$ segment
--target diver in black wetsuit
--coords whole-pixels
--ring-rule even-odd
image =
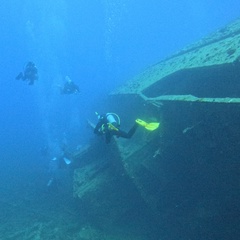
[[[94,129],[94,133],[98,135],[105,135],[105,139],[106,143],[110,143],[112,136],[120,137],[129,139],[130,138],[132,137],[136,130],[138,126],[138,125],[136,122],[133,126],[129,131],[129,132],[122,131],[120,128],[120,121],[118,115],[114,113],[105,113],[107,114],[98,115],[98,118],[99,120],[95,128]]]
[[[16,78],[18,80],[29,81],[28,85],[33,85],[35,80],[39,79],[38,78],[38,71],[36,66],[33,62],[29,61],[31,62],[28,62],[24,69],[24,71],[19,73]]]
[[[76,85],[67,75],[65,78],[66,81],[63,87],[61,87],[61,94],[76,94],[80,92],[78,85]]]

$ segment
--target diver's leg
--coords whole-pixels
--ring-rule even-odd
[[[105,141],[106,143],[110,143],[112,135],[110,132],[111,131],[107,131],[105,134]]]
[[[34,84],[34,80],[32,79],[30,79],[28,85],[33,85]]]
[[[139,126],[136,122],[131,129],[130,129],[128,133],[128,137],[131,138],[134,134],[135,133],[137,128],[139,127],[137,126]]]
[[[127,138],[127,139],[131,138],[136,131],[136,130],[138,126],[138,125],[136,122],[133,127],[128,131],[130,132],[126,132],[119,129],[120,130],[115,132],[117,133],[115,135],[118,137]]]
[[[19,80],[23,78],[23,73],[21,71],[16,77],[16,78],[14,79]]]

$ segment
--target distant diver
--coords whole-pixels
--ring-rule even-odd
[[[17,75],[16,80],[18,80],[29,81],[28,85],[33,85],[35,80],[39,79],[38,78],[38,70],[36,66],[33,62],[29,61],[26,65],[23,72],[21,72]]]
[[[67,95],[71,94],[75,94],[80,93],[80,91],[78,85],[77,85],[67,76],[66,75],[65,80],[66,81],[63,87],[59,86],[60,88],[61,94],[67,94]]]
[[[158,128],[159,127],[159,123],[146,123],[145,121],[138,119],[136,119],[134,124],[131,129],[127,132],[124,131],[120,129],[120,120],[119,116],[115,113],[109,113],[98,115],[100,114],[96,113],[98,116],[99,121],[98,122],[94,129],[94,133],[100,136],[105,134],[105,141],[106,143],[110,143],[112,137],[115,136],[119,138],[120,137],[124,138],[129,139],[133,136],[136,131],[136,130],[139,125],[145,127],[147,130],[152,131]]]
[[[67,146],[64,144],[60,146],[61,150],[60,154],[59,154],[51,159],[49,163],[49,170],[50,178],[47,183],[47,187],[53,189],[57,190],[58,186],[59,170],[65,169],[69,169],[73,161],[72,160],[72,153],[71,153],[67,150]]]

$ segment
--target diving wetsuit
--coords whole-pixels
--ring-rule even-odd
[[[138,126],[138,125],[136,122],[133,126],[128,132],[123,131],[118,127],[120,127],[117,122],[111,114],[107,113],[108,114],[100,115],[99,117],[99,121],[96,126],[94,130],[94,133],[98,135],[102,135],[105,134],[105,139],[106,143],[109,143],[113,135],[114,136],[130,139],[132,137],[136,130]]]

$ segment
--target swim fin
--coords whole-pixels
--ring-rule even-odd
[[[155,130],[159,127],[160,123],[154,122],[150,123],[149,122],[145,128],[150,131],[154,131]]]
[[[139,124],[141,126],[146,127],[147,125],[148,124],[144,121],[140,119],[136,119],[135,122]]]
[[[136,119],[135,122],[141,126],[142,126],[146,129],[150,131],[153,131],[156,130],[159,126],[161,124],[156,122],[148,123],[140,119]]]

